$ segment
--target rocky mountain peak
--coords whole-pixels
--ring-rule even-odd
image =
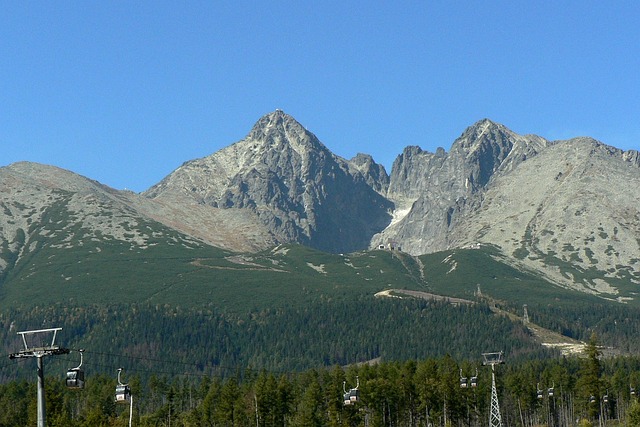
[[[487,119],[482,119],[466,129],[459,138],[454,141],[450,153],[453,161],[464,165],[463,169],[469,173],[466,173],[468,182],[467,186],[474,191],[487,185],[492,176],[499,170],[511,170],[524,160],[536,155],[549,144],[545,139],[534,135],[519,135],[502,125]]]
[[[261,117],[254,125],[250,133],[250,134],[255,131],[264,130],[273,127],[278,127],[282,128],[286,125],[294,124],[298,126],[301,126],[294,118],[280,109],[277,109],[272,112],[266,114]]]
[[[392,204],[383,197],[389,179],[383,167],[362,156],[352,163],[335,155],[322,144],[314,134],[308,131],[292,117],[279,109],[260,118],[249,133],[246,138],[204,158],[187,162],[143,195],[153,199],[191,199],[215,209],[247,211],[256,216],[277,243],[294,241],[325,250],[336,252],[346,252],[366,246],[371,236],[386,226]]]
[[[448,153],[440,147],[435,154],[424,151],[415,146],[406,148],[394,163],[387,196],[395,202],[394,223],[377,238],[383,241],[390,239],[403,242],[402,247],[410,252],[421,253],[448,248],[448,239],[459,220],[473,210],[482,199],[484,192],[489,188],[494,177],[512,170],[527,159],[536,155],[547,145],[547,141],[537,136],[520,136],[502,125],[487,119],[482,119],[466,129],[452,145]]]
[[[300,154],[309,150],[327,150],[325,146],[319,141],[315,135],[310,132],[294,118],[281,110],[278,109],[261,117],[253,127],[245,139],[247,141],[261,142],[266,150],[274,148],[280,150],[284,147],[290,147]]]
[[[372,156],[368,154],[358,153],[355,157],[350,160],[350,162],[363,176],[366,182],[379,193],[383,194],[387,191],[389,183],[389,177],[383,165],[377,164],[374,160]]]
[[[453,144],[451,151],[456,151],[460,150],[468,153],[472,153],[476,150],[480,149],[484,145],[501,145],[510,148],[510,145],[513,141],[515,134],[504,126],[485,118],[468,127]]]
[[[285,128],[293,126],[299,128],[303,127],[291,116],[285,113],[281,110],[276,110],[261,117],[254,125],[248,135],[248,138],[257,139],[262,138],[272,133],[284,133],[286,132]]]

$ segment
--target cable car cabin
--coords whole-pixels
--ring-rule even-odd
[[[84,371],[77,368],[67,370],[66,379],[66,386],[71,389],[84,389]]]
[[[344,394],[343,398],[344,404],[345,406],[353,404],[352,403],[350,397],[350,392],[348,392]]]
[[[537,391],[537,399],[543,399],[543,391],[539,389]]]
[[[460,387],[463,388],[467,388],[467,378],[465,377],[461,377],[460,380]]]
[[[344,405],[350,405],[354,404],[359,401],[360,392],[356,389],[351,389],[350,391],[344,394]]]
[[[472,388],[473,388],[477,387],[478,383],[478,379],[477,376],[473,376],[475,377],[471,377],[470,384]]]
[[[115,398],[116,403],[129,403],[131,399],[131,391],[129,386],[127,385],[117,385],[116,387]]]
[[[553,397],[554,395],[554,388],[552,387],[548,389],[548,395],[549,397]]]

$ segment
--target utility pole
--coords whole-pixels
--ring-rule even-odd
[[[34,330],[18,332],[22,337],[24,349],[18,352],[9,355],[10,359],[35,357],[37,361],[37,427],[46,427],[45,389],[44,378],[44,366],[43,357],[54,355],[68,354],[70,350],[65,348],[61,348],[55,344],[56,334],[63,328],[52,328],[48,329]],[[27,337],[31,338],[35,335],[42,335],[48,333],[52,333],[53,335],[50,343],[43,342],[38,346],[33,343],[29,344]]]
[[[489,421],[489,427],[502,427],[500,411],[495,378],[495,365],[504,363],[503,355],[502,351],[497,353],[483,353],[484,365],[490,365],[492,370],[492,379],[491,402]]]

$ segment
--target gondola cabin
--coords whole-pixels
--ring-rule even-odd
[[[467,388],[468,383],[467,382],[467,377],[461,377],[460,380],[460,387],[463,388]]]
[[[472,378],[471,376],[470,384],[472,388],[473,388],[477,387],[478,383],[478,379],[477,376],[473,376]]]
[[[345,406],[354,404],[359,401],[360,393],[358,389],[359,385],[359,380],[356,376],[356,387],[352,388],[347,391],[346,386],[346,381],[343,382],[343,402]]]
[[[345,393],[343,397],[343,401],[345,406],[353,404],[352,403],[350,397],[350,392],[346,393]]]
[[[127,385],[120,384],[116,386],[115,399],[116,403],[129,403],[131,399],[131,391],[129,386]]]
[[[66,378],[66,384],[67,388],[72,389],[83,389],[85,381],[84,378],[84,371],[78,368],[74,368],[67,371]]]
[[[358,389],[350,389],[348,392],[344,393],[343,397],[344,405],[352,405],[359,401],[360,393]]]

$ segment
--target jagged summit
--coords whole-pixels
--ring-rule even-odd
[[[334,154],[291,116],[279,109],[260,118],[245,138],[209,156],[186,163],[143,194],[152,199],[168,200],[176,198],[191,200],[218,209],[242,209],[256,216],[277,242],[298,242],[323,250],[344,252],[366,247],[371,236],[386,226],[392,205],[382,194],[388,184],[388,174],[372,160],[361,162],[350,162]]]
[[[462,150],[470,152],[478,149],[484,144],[500,145],[510,150],[510,145],[517,136],[516,134],[503,125],[494,122],[485,118],[466,128],[459,138],[453,143],[451,151]]]
[[[280,150],[285,146],[289,146],[299,153],[308,150],[318,149],[327,150],[314,134],[310,132],[294,118],[281,110],[278,109],[261,117],[255,124],[245,139],[238,143],[242,143],[248,141],[264,143],[266,149],[275,148]]]
[[[467,132],[468,130],[473,129],[492,127],[495,127],[507,129],[505,126],[488,118],[482,118],[467,128],[463,133],[463,134]]]
[[[285,113],[281,110],[278,109],[265,115],[256,122],[247,136],[247,139],[257,139],[265,137],[272,133],[286,133],[287,129],[304,130],[304,127],[291,116]]]
[[[265,114],[261,118],[257,120],[249,134],[250,135],[256,132],[264,131],[264,130],[272,128],[279,128],[283,130],[286,126],[294,125],[295,126],[302,127],[292,116],[279,109],[277,109],[272,112]]]
[[[324,156],[331,156],[330,152],[318,139],[291,116],[280,110],[276,110],[261,117],[254,125],[245,138],[205,157],[186,162],[160,182],[143,193],[147,196],[154,198],[169,194],[174,195],[179,194],[194,198],[200,203],[212,204],[217,207],[228,192],[228,186],[238,176],[250,171],[265,176],[270,169],[276,174],[293,167],[301,170],[309,157],[309,153],[320,153]]]

